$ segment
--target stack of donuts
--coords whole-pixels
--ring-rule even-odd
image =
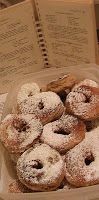
[[[99,85],[94,81],[89,79],[85,79],[79,82],[73,74],[68,74],[53,81],[41,88],[37,83],[27,83],[21,86],[17,94],[16,101],[16,107],[14,107],[12,113],[8,114],[1,123],[0,128],[0,139],[3,145],[8,152],[12,160],[11,165],[15,162],[15,166],[18,179],[9,185],[9,192],[31,192],[50,191],[65,188],[73,188],[93,185],[95,184],[99,184],[99,116]]]

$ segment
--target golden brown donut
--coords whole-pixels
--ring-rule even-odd
[[[71,89],[77,82],[77,80],[75,76],[71,74],[67,74],[63,76],[55,80],[54,80],[47,84],[45,88],[42,88],[43,91],[52,91],[56,93],[58,93],[64,91],[68,89]]]
[[[42,144],[35,147],[36,148],[31,148],[26,151],[22,154],[18,160],[17,165],[17,174],[20,181],[29,188],[35,191],[49,191],[57,189],[62,181],[64,177],[64,166],[65,164],[62,158],[58,152],[49,146],[45,144]]]
[[[82,121],[71,115],[66,115],[64,114],[59,120],[49,123],[44,126],[42,134],[40,138],[41,141],[49,145],[53,148],[54,148],[61,153],[64,153],[68,150],[72,148],[79,143],[84,139],[86,130],[85,125]]]
[[[86,134],[86,136],[84,140],[72,149],[66,153],[66,161],[65,176],[67,181],[71,184],[77,187],[86,186],[97,184],[99,184],[99,127],[95,129]]]
[[[97,88],[92,87],[88,86],[83,86],[83,85],[79,87],[73,92],[70,92],[67,97],[65,103],[67,113],[72,114],[86,121],[89,121],[94,120],[98,118],[99,118],[99,87]]]

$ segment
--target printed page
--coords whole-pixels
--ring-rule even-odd
[[[93,1],[89,0],[84,1],[78,0],[74,1],[60,0],[35,0],[36,2],[42,25],[43,32],[45,37],[49,58],[49,63],[54,66],[59,67],[74,65],[76,65],[82,63],[87,63],[94,62],[96,61],[96,57],[95,53],[96,49],[96,38],[94,17]]]
[[[32,4],[30,0],[28,0],[15,5],[0,11],[0,93],[4,93],[8,91],[10,85],[11,85],[12,81],[15,81],[17,77],[18,78],[23,77],[23,76],[32,72],[38,71],[42,69],[43,67],[43,62],[41,52],[38,45],[37,41],[37,37],[35,28],[35,24],[33,10]]]

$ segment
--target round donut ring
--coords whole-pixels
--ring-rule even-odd
[[[29,188],[35,191],[50,191],[55,189],[58,188],[64,177],[64,170],[65,164],[62,158],[58,152],[49,146],[45,144],[41,144],[41,145],[35,147],[37,148],[31,148],[24,152],[19,159],[17,163],[17,174],[20,181]]]
[[[63,115],[60,119],[51,123],[45,125],[43,129],[42,136],[41,134],[40,140],[45,143],[50,145],[50,146],[54,148],[58,151],[62,153],[63,153],[72,148],[84,139],[86,130],[84,123],[80,120],[73,116],[69,115]]]
[[[41,121],[40,123],[39,119],[33,118],[35,116],[31,115],[24,115],[10,114],[6,116],[6,117],[2,122],[0,128],[0,139],[3,144],[7,150],[11,153],[19,153],[23,152],[28,148],[32,146],[39,138],[42,132],[43,127],[42,126]]]
[[[99,127],[95,129],[87,134],[86,135],[85,139],[79,144],[72,149],[66,153],[66,163],[65,176],[67,181],[71,184],[77,186],[75,187],[87,186],[97,184],[99,184]]]
[[[65,103],[67,113],[72,114],[86,121],[89,121],[97,119],[99,116],[99,87],[97,88],[92,87],[88,86],[83,86],[83,85],[81,86],[74,91],[76,92],[70,92],[67,97]]]
[[[57,119],[63,114],[64,110],[65,109],[63,104],[59,97],[56,93],[52,92],[44,92],[36,94],[34,96],[30,98],[25,101],[24,101],[19,105],[17,109],[18,113],[29,114],[33,114],[38,118],[40,119],[43,124],[45,124],[56,119]]]
[[[42,91],[52,91],[56,93],[59,93],[68,89],[70,90],[77,82],[77,80],[75,76],[71,74],[67,74],[63,76],[58,78],[58,79],[52,81],[45,86],[45,88],[42,88]]]

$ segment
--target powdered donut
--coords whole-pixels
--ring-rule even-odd
[[[97,184],[99,184],[99,127],[88,133],[83,141],[68,152],[66,154],[66,169],[65,174],[66,178],[69,183],[78,187],[83,186],[87,186]]]
[[[41,139],[41,141],[45,143],[50,145],[50,146],[54,148],[58,151],[62,153],[63,153],[72,148],[84,139],[86,130],[85,127],[84,123],[80,120],[73,116],[69,115],[63,115],[60,119],[51,123],[45,125],[43,131],[43,132],[40,139]]]
[[[58,80],[53,80],[52,82],[48,83],[46,87],[41,90],[45,91],[52,91],[56,93],[59,93],[68,89],[71,89],[75,84],[76,82],[77,84],[77,80],[75,76],[71,74],[66,74],[68,75],[64,75],[64,76],[57,79]]]
[[[98,88],[99,86],[95,81],[89,79],[85,79],[83,80],[77,84],[72,88],[72,92],[73,92],[78,88],[83,85],[87,86],[94,87]]]
[[[64,110],[64,108],[63,104],[58,95],[53,92],[44,92],[36,94],[34,96],[26,100],[19,104],[17,109],[18,113],[29,114],[34,114],[37,118],[41,118],[40,119],[43,124],[45,124],[58,118],[61,116]]]
[[[64,177],[64,162],[60,155],[57,151],[53,149],[49,146],[45,144],[41,144],[35,148],[31,148],[24,152],[19,159],[17,163],[17,172],[19,180],[29,188],[35,191],[50,191],[55,189],[58,188]]]
[[[96,88],[88,86],[82,86],[78,87],[75,91],[76,92],[70,92],[67,97],[66,100],[65,104],[66,106],[66,111],[70,114],[72,114],[78,117],[87,121],[89,121],[97,119],[99,116],[99,88]]]
[[[40,121],[37,119],[32,117],[35,117],[32,115],[25,115],[9,114],[2,122],[0,128],[0,139],[3,144],[7,150],[11,153],[19,153],[23,152],[28,148],[32,146],[40,136],[42,132],[42,125]]]
[[[23,85],[22,85],[18,93],[17,98],[17,103],[19,104],[24,101],[31,97],[35,94],[40,92],[40,90],[39,86],[35,83],[27,83]]]

